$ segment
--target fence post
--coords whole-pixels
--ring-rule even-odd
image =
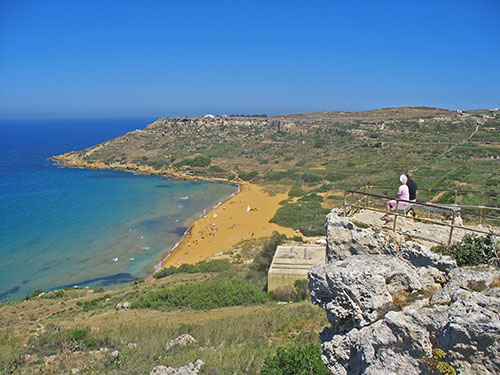
[[[455,217],[455,213],[453,210],[452,214],[451,225],[450,229],[450,233],[449,237],[448,246],[450,246],[451,245],[452,237],[454,226]]]
[[[480,224],[482,224],[483,207],[484,193],[484,191],[481,192],[480,209]]]
[[[368,186],[368,194],[372,193],[371,192],[371,183],[369,183]],[[367,198],[368,200],[368,208],[371,205],[370,196],[369,194]]]
[[[347,215],[347,209],[346,207],[347,201],[346,199],[347,191],[344,191],[344,217],[348,216]]]
[[[354,193],[355,192],[351,191],[351,211],[352,215],[354,211]]]
[[[393,231],[394,235],[396,231],[396,223],[398,210],[399,200],[397,200],[396,203],[394,215]]]

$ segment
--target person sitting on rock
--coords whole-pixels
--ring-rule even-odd
[[[407,184],[409,191],[409,201],[412,202],[416,202],[417,196],[417,185],[415,181],[413,179],[413,175],[411,172],[407,172],[409,173],[406,173],[407,181],[408,179]]]
[[[388,215],[393,208],[394,210],[397,204],[399,208],[400,207],[408,206],[408,201],[410,196],[408,186],[406,185],[407,181],[406,175],[402,174],[400,177],[400,184],[397,195],[397,199],[388,201],[386,207],[386,214],[380,219],[386,221],[388,220]],[[405,200],[406,201],[401,201],[397,203],[397,200]]]

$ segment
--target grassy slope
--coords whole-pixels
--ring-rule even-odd
[[[223,374],[258,374],[266,357],[276,351],[278,347],[294,343],[305,344],[319,342],[318,333],[327,323],[323,311],[307,302],[279,304],[270,300],[262,304],[247,306],[237,306],[207,310],[177,309],[160,306],[158,310],[144,308],[116,311],[115,307],[118,302],[128,301],[133,304],[154,292],[167,288],[172,290],[180,286],[199,283],[206,284],[210,280],[217,279],[220,283],[232,280],[245,280],[252,267],[248,264],[233,265],[230,270],[219,273],[174,274],[150,283],[138,283],[116,290],[96,292],[89,289],[70,289],[52,292],[23,302],[11,302],[0,305],[0,319],[5,323],[0,333],[0,369],[7,373],[12,370],[19,374],[46,373],[67,373],[73,368],[79,368],[83,374],[115,373],[120,374],[140,374],[149,373],[153,367],[160,364],[177,367],[201,358],[209,366],[215,367]],[[198,340],[198,344],[184,348],[165,349],[166,343],[183,333],[189,333]],[[116,349],[121,353],[116,360],[109,354]],[[261,242],[253,240],[250,246],[260,248]],[[98,351],[103,346],[111,350],[106,354]],[[256,250],[247,249],[248,256],[253,257]],[[137,343],[136,348],[129,348],[128,343]]]
[[[197,176],[232,178],[255,170],[259,174],[251,181],[267,185],[270,189],[298,184],[308,192],[331,182],[325,194],[330,205],[338,201],[341,189],[354,187],[366,182],[393,185],[401,171],[412,169],[420,186],[481,188],[485,186],[491,190],[500,190],[500,181],[497,176],[500,160],[490,158],[500,154],[500,118],[482,124],[472,139],[467,138],[476,129],[477,119],[456,119],[454,113],[435,109],[401,108],[358,113],[332,112],[293,115],[251,119],[250,124],[231,127],[209,126],[198,119],[188,119],[184,125],[169,126],[167,120],[154,123],[146,131],[133,133],[82,152],[72,153],[69,157],[82,161],[125,164],[132,163],[158,168],[175,167],[181,172],[188,168]],[[138,309],[116,312],[114,306],[124,300],[131,302],[166,284],[170,287],[207,280],[218,276],[211,274],[176,274],[152,283],[144,283],[113,291],[94,293],[84,290],[67,290],[52,299],[38,298],[32,301],[0,304],[0,318],[4,323],[0,331],[0,368],[6,372],[18,366],[17,373],[67,373],[73,367],[79,367],[83,373],[147,373],[157,364],[178,366],[200,358],[225,373],[258,373],[266,356],[276,350],[277,346],[293,342],[315,342],[326,320],[322,311],[305,302],[282,305],[271,302],[256,306],[237,306],[204,311]],[[165,343],[182,333],[191,333],[201,345],[182,349],[164,350]],[[73,352],[65,334],[73,335],[76,327],[86,327],[89,346],[78,340],[79,349]],[[185,159],[192,159],[197,156],[210,158],[210,165],[185,167]],[[92,351],[101,346],[120,350],[119,360]],[[58,352],[53,363],[48,363],[47,354]],[[137,349],[127,348],[129,342],[137,343]],[[256,254],[243,246],[241,253]],[[245,271],[242,267],[237,273],[241,278]],[[435,116],[448,116],[451,120],[440,119]],[[278,133],[276,120],[283,126]]]

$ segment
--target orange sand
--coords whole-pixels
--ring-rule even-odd
[[[279,202],[288,198],[287,194],[277,194],[271,197],[258,186],[250,184],[242,184],[239,193],[223,203],[218,207],[193,223],[182,242],[167,259],[162,267],[179,266],[184,263],[192,264],[197,263],[216,253],[229,250],[242,240],[261,237],[270,235],[275,230],[288,236],[301,235],[290,228],[285,228],[269,222],[279,207]]]

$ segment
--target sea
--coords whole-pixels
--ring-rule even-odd
[[[50,156],[86,148],[137,129],[144,128],[156,118],[109,119],[72,119],[0,120],[0,301],[19,299],[35,289],[51,290],[66,287],[107,287],[131,282],[147,277],[155,266],[180,240],[192,221],[237,191],[236,185],[202,181],[178,181],[156,176],[147,176],[112,170],[91,170],[59,167],[48,160]]]

